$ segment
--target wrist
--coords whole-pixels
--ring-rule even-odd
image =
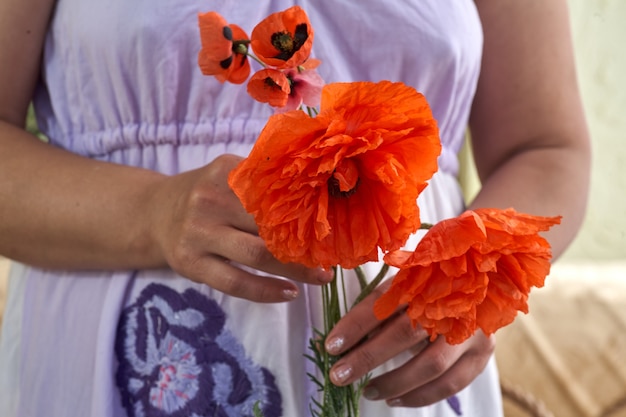
[[[167,217],[164,213],[168,205],[168,194],[166,190],[170,177],[155,172],[148,178],[144,187],[136,196],[136,219],[134,223],[134,230],[128,243],[128,249],[133,255],[137,269],[148,268],[160,268],[167,267],[167,263],[163,248],[163,234],[162,230],[167,223]]]

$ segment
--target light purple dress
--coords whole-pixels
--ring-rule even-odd
[[[54,145],[94,159],[137,166],[172,174],[200,167],[226,152],[246,156],[272,109],[253,101],[242,86],[223,84],[201,74],[196,63],[199,42],[196,13],[215,10],[247,31],[268,14],[298,4],[306,10],[316,32],[313,54],[323,61],[319,71],[326,81],[380,80],[405,81],[426,95],[438,120],[444,145],[439,171],[420,200],[423,220],[431,222],[458,214],[464,206],[456,178],[458,167],[456,154],[462,142],[479,72],[483,32],[472,0],[349,1],[345,0],[276,0],[255,2],[179,0],[59,0],[45,46],[42,80],[35,99],[40,126]],[[309,398],[315,391],[306,374],[312,366],[304,357],[312,327],[319,323],[319,289],[302,286],[298,301],[269,305],[247,302],[190,282],[169,270],[148,271],[96,272],[43,270],[14,263],[0,349],[0,415],[5,417],[250,416],[253,405],[258,403],[267,417],[300,417],[309,415]],[[496,417],[502,415],[497,374],[493,359],[484,373],[458,396],[465,416]],[[362,417],[456,416],[446,402],[419,409],[388,409],[384,402],[362,401]]]

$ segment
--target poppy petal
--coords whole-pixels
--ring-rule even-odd
[[[320,75],[313,69],[307,70],[289,69],[284,72],[290,81],[291,89],[287,104],[281,109],[284,111],[294,110],[299,108],[303,104],[310,107],[319,107],[321,99],[321,93],[324,85],[324,81]]]
[[[418,265],[427,265],[434,262],[441,262],[447,259],[452,259],[460,256],[466,253],[472,245],[482,242],[486,239],[486,232],[482,221],[478,215],[471,211],[468,211],[455,218],[445,220],[438,223],[429,229],[409,258],[403,259],[401,264],[397,263],[396,256],[392,253],[385,256],[385,262],[393,266],[403,268]]]
[[[198,14],[198,22],[202,47],[202,53],[207,59],[218,62],[226,59],[232,55],[232,32],[226,20],[220,14],[213,12],[202,13]]]
[[[226,80],[235,84],[243,84],[248,78],[251,71],[250,63],[247,55],[233,51],[233,61]],[[229,24],[230,29],[231,27],[234,43],[248,41],[248,36],[242,28],[234,24]]]
[[[280,69],[292,68],[304,64],[310,54],[314,35],[308,17],[303,9],[298,6],[294,6],[286,10],[272,14],[259,23],[253,30],[251,34],[251,45],[257,57],[267,65]]]
[[[241,84],[248,78],[250,71],[250,66],[246,56],[233,51],[234,43],[248,40],[247,35],[239,26],[233,24],[229,25],[223,17],[216,12],[198,13],[198,22],[202,47],[198,54],[198,63],[203,75],[215,76],[222,83],[228,81],[237,84]]]
[[[263,103],[268,103],[272,106],[277,107],[282,107],[286,105],[289,96],[290,88],[289,81],[283,72],[273,69],[263,69],[255,73],[250,79],[247,86],[248,93],[256,100]]]
[[[542,287],[550,269],[551,252],[548,242],[537,234],[560,222],[560,217],[542,217],[523,214],[511,209],[482,209],[467,211],[456,218],[445,220],[433,226],[422,239],[413,253],[393,252],[385,256],[385,262],[401,268],[388,291],[390,295],[383,294],[375,303],[374,311],[379,320],[397,309],[400,304],[408,302],[407,313],[414,325],[421,325],[431,336],[444,335],[448,343],[454,344],[463,342],[479,328],[488,335],[512,322],[519,311],[528,312],[528,297],[532,287]]]
[[[261,236],[272,253],[282,262],[295,262],[310,266],[353,268],[366,262],[378,259],[379,253],[399,249],[419,227],[420,221],[416,199],[437,168],[436,161],[441,148],[436,125],[429,110],[425,109],[423,96],[404,84],[356,82],[350,86],[331,84],[324,86],[322,94],[330,108],[322,106],[317,117],[310,117],[301,111],[291,111],[273,115],[268,121],[249,156],[230,175],[229,184],[248,211],[254,215]],[[350,100],[342,95],[368,96],[365,104]],[[409,154],[424,156],[413,159],[405,156]]]

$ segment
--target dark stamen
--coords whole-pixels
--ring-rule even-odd
[[[285,32],[277,32],[272,34],[271,41],[272,45],[279,51],[279,54],[275,56],[275,58],[287,61],[293,54],[293,40],[290,34]]]
[[[287,79],[289,84],[289,95],[291,96],[295,96],[297,82],[290,77],[288,75]]]
[[[332,175],[327,181],[329,196],[337,198],[347,198],[355,194],[360,183],[360,177],[357,181],[354,187],[347,191],[340,191],[339,181]]]
[[[272,34],[271,39],[271,43],[279,53],[274,58],[280,59],[285,61],[291,58],[304,44],[308,38],[307,24],[302,24],[296,25],[295,36],[288,32],[277,32]]]
[[[269,87],[272,88],[279,88],[280,90],[280,86],[270,77],[266,77],[264,80],[264,84]]]

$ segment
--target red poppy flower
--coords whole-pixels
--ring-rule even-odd
[[[551,250],[547,241],[537,234],[541,231],[546,231],[553,225],[560,223],[560,217],[541,217],[518,213],[513,210],[479,209],[472,211],[467,211],[459,217],[442,221],[431,228],[420,242],[414,252],[396,251],[385,256],[385,262],[400,269],[389,290],[378,299],[373,310],[379,319],[387,318],[402,305],[408,304],[407,313],[415,326],[419,323],[430,335],[432,340],[439,335],[444,335],[448,343],[461,343],[472,335],[478,327],[488,335],[513,321],[518,311],[528,312],[527,298],[532,287],[542,287],[550,269]]]
[[[268,103],[282,112],[299,109],[303,104],[310,107],[316,107],[320,105],[321,93],[324,81],[314,69],[309,69],[302,67],[281,71],[269,68],[258,71],[251,78],[247,86],[248,93],[256,100],[264,103]]]
[[[314,34],[307,15],[299,6],[294,6],[286,10],[272,14],[259,23],[253,30],[251,36],[251,46],[258,58],[267,65],[280,69],[292,68],[303,64],[310,55]]]
[[[246,53],[249,41],[246,33],[238,26],[233,24],[229,25],[223,17],[214,11],[202,14],[198,14],[198,18],[202,48],[198,55],[198,62],[203,74],[214,76],[222,83],[228,81],[237,84],[244,83],[250,73],[250,65]]]
[[[278,70],[269,68],[258,71],[250,78],[247,87],[248,93],[256,100],[263,103],[268,103],[272,106],[277,107],[284,107],[288,101],[291,89],[290,82],[285,74]]]
[[[436,123],[424,96],[404,84],[385,82],[377,83],[360,82],[328,85],[323,88],[320,115],[311,118],[301,110],[272,115],[249,156],[230,174],[229,183],[248,211],[254,215],[260,234],[273,254],[282,261],[314,266],[352,268],[371,260],[378,260],[378,250],[388,251],[400,248],[409,236],[419,228],[420,222],[416,199],[437,168],[437,158],[441,150]]]

